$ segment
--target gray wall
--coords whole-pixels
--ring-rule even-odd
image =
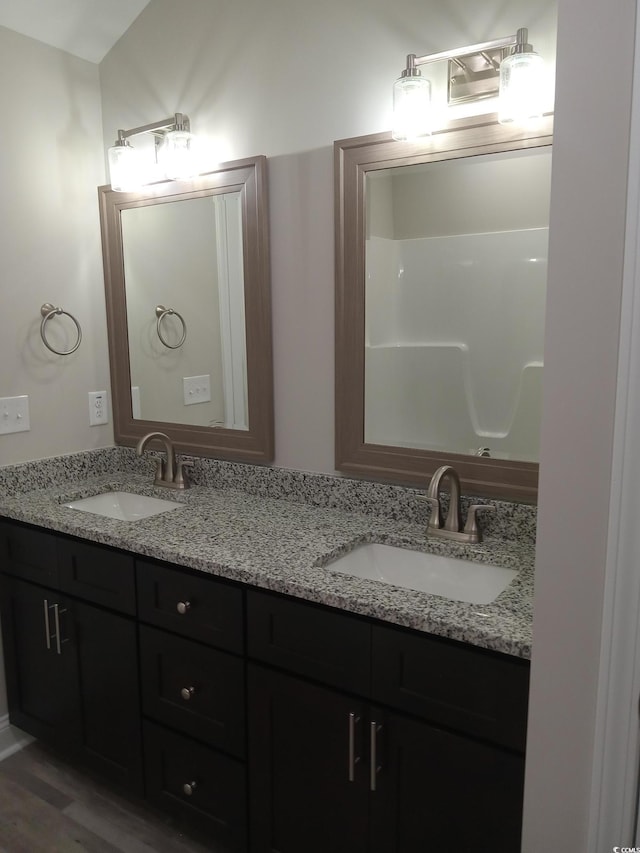
[[[601,623],[604,589],[621,293],[635,15],[635,0],[618,0],[614,5],[596,0],[561,0],[559,7],[556,117],[554,144],[546,330],[534,631],[523,853],[544,853],[551,850],[586,850]],[[601,66],[596,76],[588,70],[594,53],[614,53],[616,66]],[[611,839],[611,845],[633,843],[628,839]]]
[[[0,437],[0,465],[114,443],[111,425],[89,428],[88,392],[109,389],[104,296],[96,186],[104,181],[100,95],[97,66],[0,27],[0,111],[4,117],[0,169],[2,224],[0,231],[0,253],[2,268],[0,327],[0,397],[29,394],[31,431]],[[84,339],[78,352],[66,358],[51,354],[43,345],[39,336],[40,306],[48,301],[73,313],[82,325]],[[53,343],[65,349],[73,344],[75,331],[67,318],[53,318],[46,327]],[[68,337],[56,333],[63,328]]]

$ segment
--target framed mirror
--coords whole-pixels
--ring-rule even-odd
[[[454,464],[468,493],[531,501],[536,500],[551,167],[552,117],[545,117],[530,131],[501,126],[493,115],[455,121],[428,139],[413,143],[394,141],[388,133],[335,142],[336,210],[336,468],[351,475],[424,486],[440,464]]]
[[[222,164],[219,169],[187,182],[165,181],[145,187],[141,193],[113,192],[109,186],[99,188],[115,440],[119,443],[133,445],[146,433],[157,430],[168,433],[181,452],[259,463],[272,461],[274,452],[272,360],[266,170],[266,158],[258,157]]]

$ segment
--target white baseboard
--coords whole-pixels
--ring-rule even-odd
[[[32,737],[16,727],[10,725],[8,715],[0,716],[0,761],[4,760],[33,741]]]

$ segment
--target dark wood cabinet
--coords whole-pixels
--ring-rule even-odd
[[[258,665],[250,665],[248,682],[249,724],[251,853],[365,853],[369,850],[367,773],[363,758],[365,742],[363,702],[332,690],[294,678]]]
[[[29,544],[29,529],[4,525],[4,558],[2,565],[0,604],[10,720],[19,727],[53,746],[60,748],[124,788],[141,794],[143,788],[136,625],[133,619],[79,600],[60,591],[57,545],[67,541],[48,535],[46,552],[38,550],[44,543],[36,530],[33,549]],[[87,584],[110,596],[108,586],[117,583],[113,577],[107,582],[91,581],[90,549],[95,551],[103,571],[108,550],[83,545],[83,570]],[[48,565],[47,574],[40,575],[52,586],[41,586],[21,577],[31,578],[38,563]]]
[[[278,657],[278,643],[264,639],[277,636],[284,615],[276,596],[249,591],[248,613],[261,615],[257,622],[271,627],[249,641],[249,652],[257,661],[250,664],[248,684],[251,853],[286,853],[332,851],[339,853],[419,853],[437,851],[512,853],[520,848],[528,669],[525,663],[449,641],[376,625],[351,616],[351,630],[361,638],[359,663],[350,660],[354,649],[347,650],[337,677],[334,662],[336,638],[321,634],[314,645],[308,640],[308,616],[319,624],[325,614],[300,602],[286,602],[287,652],[295,656],[295,671],[288,675],[273,667],[286,668],[286,655]],[[352,687],[347,686],[349,669],[353,672]]]
[[[520,839],[529,666],[526,661],[216,578],[3,520],[0,524],[0,608],[11,721],[129,790],[140,793],[229,851],[259,853],[470,853],[477,850],[516,853]]]
[[[370,739],[375,738],[375,785],[370,785],[371,853],[421,853],[426,850],[471,853],[486,851],[493,853],[516,853],[520,848],[524,766],[523,757],[503,749],[430,725],[425,722],[379,708],[372,708],[369,713],[368,725],[374,728]]]
[[[51,590],[4,575],[0,580],[0,601],[10,718],[12,722],[29,733],[53,745],[70,748],[75,745],[81,725],[78,672],[75,659],[69,648],[68,601]]]

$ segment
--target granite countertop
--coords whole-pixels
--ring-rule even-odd
[[[255,586],[520,657],[529,659],[531,650],[533,583],[533,547],[516,541],[489,537],[481,545],[462,545],[425,536],[425,526],[341,509],[312,506],[299,501],[257,496],[237,489],[194,486],[182,493],[152,487],[147,476],[114,473],[11,496],[0,495],[0,516],[24,522]],[[330,562],[363,542],[386,543],[519,569],[519,576],[489,605],[469,604],[330,571]],[[130,523],[64,507],[63,503],[114,489],[160,497],[184,504],[183,508]]]

